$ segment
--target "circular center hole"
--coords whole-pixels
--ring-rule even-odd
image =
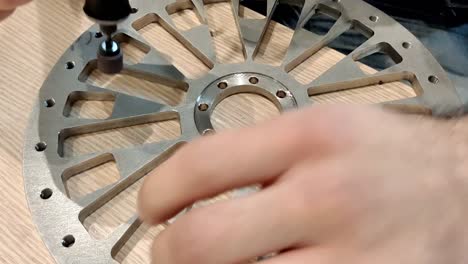
[[[213,126],[216,131],[233,128],[251,126],[255,124],[272,118],[279,115],[280,111],[272,101],[260,95],[251,93],[240,93],[228,97],[222,100],[214,109],[211,116],[211,121]]]

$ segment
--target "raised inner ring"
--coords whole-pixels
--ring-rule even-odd
[[[297,108],[297,104],[293,94],[289,90],[286,86],[271,77],[257,73],[236,73],[221,77],[208,85],[197,99],[194,109],[195,121],[198,131],[203,134],[214,129],[210,118],[217,105],[224,99],[235,94],[242,93],[252,93],[260,95],[270,100],[281,112]]]

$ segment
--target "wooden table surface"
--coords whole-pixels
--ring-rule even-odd
[[[53,259],[42,242],[31,218],[23,190],[22,167],[22,153],[23,137],[27,124],[30,110],[35,102],[38,91],[50,70],[64,51],[91,23],[81,12],[83,2],[75,0],[38,0],[17,10],[14,15],[0,24],[0,133],[2,140],[0,147],[0,186],[2,190],[2,198],[0,202],[0,263],[53,263]],[[277,108],[266,99],[257,95],[239,94],[223,101],[217,107],[213,117],[214,127],[218,129],[250,125],[280,114]],[[242,51],[229,3],[207,4],[208,23],[213,34],[218,61],[225,63],[234,63],[243,61]],[[209,69],[186,50],[175,54],[170,51],[184,47],[157,23],[141,30],[142,35],[155,47],[172,58],[176,66],[189,76],[200,76]],[[333,103],[340,102],[373,103],[409,97],[415,93],[410,88],[399,84],[385,84],[378,87],[370,87],[316,96],[312,98],[318,103]],[[135,195],[138,189],[136,184],[125,197],[107,206],[107,212],[111,208],[115,212],[105,217],[101,214],[93,215],[83,223],[90,233],[97,238],[104,236],[122,221],[121,217],[135,210]],[[122,92],[133,92],[132,87],[140,86],[140,96],[159,99],[168,103],[177,103],[179,93],[163,90],[158,94],[153,93],[152,84],[122,76],[115,77],[93,72],[88,80],[103,86],[120,87]],[[110,163],[91,170],[69,180],[67,186],[71,200],[112,181],[116,173],[115,164]],[[268,43],[263,43],[256,61],[263,63],[278,64],[281,59],[292,35],[292,31],[278,24],[271,23],[267,35]],[[341,59],[343,55],[325,47],[290,73],[299,81],[305,83],[315,78]],[[148,263],[148,249],[152,238],[159,230],[142,227],[115,258],[122,263]],[[97,133],[72,140],[64,147],[74,154],[89,151],[88,147],[95,148],[98,141],[104,144],[132,144],[133,138],[105,139],[106,135]],[[90,118],[105,118],[112,110],[112,105],[107,102],[77,102],[70,114]],[[193,12],[187,11],[172,15],[179,29],[183,30],[198,23]],[[151,128],[152,136],[161,139],[168,138],[177,126],[165,123]],[[139,61],[143,52],[130,45],[125,50],[128,60]],[[246,10],[246,16],[259,16]],[[136,129],[135,138],[143,130]],[[371,68],[363,68],[371,73]]]

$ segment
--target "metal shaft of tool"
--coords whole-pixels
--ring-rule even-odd
[[[123,68],[123,54],[118,43],[112,39],[112,35],[117,31],[117,25],[126,19],[131,14],[131,7],[128,0],[86,0],[83,9],[89,18],[97,22],[100,26],[101,31],[106,37],[106,38],[97,50],[97,67],[101,72],[110,74],[119,73]]]

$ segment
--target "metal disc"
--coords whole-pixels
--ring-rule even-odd
[[[314,104],[313,96],[371,85],[408,80],[413,86],[417,96],[388,102],[381,104],[405,111],[430,113],[437,116],[450,116],[461,109],[461,100],[441,66],[414,36],[390,17],[360,0],[320,0],[288,1],[266,0],[266,18],[247,18],[239,15],[239,0],[232,0],[232,8],[240,36],[245,61],[232,64],[218,63],[206,19],[206,11],[202,0],[183,1],[167,0],[150,1],[134,0],[131,5],[136,11],[120,27],[115,39],[130,40],[145,48],[147,53],[140,63],[124,65],[124,73],[187,91],[185,101],[174,106],[87,83],[85,78],[96,68],[96,52],[100,43],[98,27],[94,26],[80,36],[65,53],[52,70],[39,93],[39,102],[33,109],[26,135],[24,154],[24,177],[27,196],[34,220],[48,248],[59,263],[113,263],[115,255],[141,223],[136,215],[105,238],[100,240],[94,239],[83,225],[84,219],[155,167],[183,143],[215,131],[210,118],[218,103],[229,96],[239,93],[256,93],[267,98],[283,112]],[[179,119],[181,132],[178,138],[152,143],[73,155],[68,155],[63,143],[71,137],[119,128],[172,119]],[[297,25],[282,62],[278,65],[268,65],[254,60],[276,7],[285,3],[301,7]],[[186,76],[142,37],[138,30],[147,24],[157,20],[184,45],[190,49],[210,70],[201,77],[191,78]],[[310,83],[300,83],[288,73],[297,66],[348,30],[356,30],[369,39]],[[75,201],[69,198],[65,182],[74,175],[109,161],[115,160],[121,178],[114,183],[94,191]],[[109,118],[102,119],[88,119],[67,116],[72,104],[78,100],[113,100],[114,106]],[[394,60],[395,64],[381,71],[364,72],[357,61],[375,53],[384,53]],[[170,14],[192,8],[200,17],[201,24],[184,31],[176,27]],[[337,20],[327,34],[320,35],[302,28],[316,14],[322,14]]]

